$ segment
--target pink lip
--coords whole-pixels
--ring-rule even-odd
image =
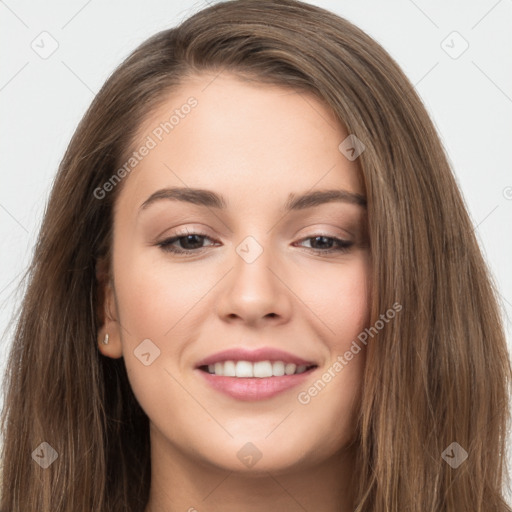
[[[315,362],[307,361],[287,352],[281,350],[268,347],[264,347],[256,350],[249,350],[242,348],[234,348],[225,350],[214,354],[205,358],[197,363],[196,368],[230,360],[235,361],[247,361],[251,362],[262,361],[282,361],[285,363],[293,363],[298,366],[302,365],[311,366],[316,364]],[[261,381],[266,379],[257,379]],[[281,377],[273,377],[275,379]]]
[[[300,374],[286,375],[278,377],[258,378],[244,378],[217,376],[198,369],[197,370],[203,377],[214,389],[239,400],[252,401],[267,399],[298,385],[304,382],[315,369],[316,367],[308,370]]]

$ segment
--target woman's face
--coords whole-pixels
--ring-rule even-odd
[[[233,471],[275,471],[315,464],[333,456],[352,439],[365,360],[365,347],[349,359],[344,357],[369,321],[369,251],[365,231],[365,207],[356,199],[364,194],[356,160],[348,160],[338,147],[348,135],[322,103],[312,96],[283,88],[246,82],[224,73],[190,78],[140,128],[130,172],[125,178],[115,207],[113,247],[113,286],[106,291],[110,316],[103,329],[110,334],[110,344],[100,346],[104,356],[123,357],[133,391],[150,420],[152,448]],[[342,192],[337,199],[301,200],[300,196],[320,191]],[[209,369],[228,376],[211,375],[201,365],[211,358],[220,362]],[[293,361],[315,367],[297,375]],[[247,352],[217,356],[225,350],[243,350]]]

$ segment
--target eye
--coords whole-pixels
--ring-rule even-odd
[[[156,244],[165,251],[177,254],[187,254],[197,253],[206,247],[201,244],[206,239],[213,240],[205,234],[201,233],[188,233],[180,234]],[[175,246],[177,241],[182,247]]]
[[[209,240],[213,242],[212,246],[216,243],[209,236],[203,233],[188,233],[176,235],[157,244],[163,251],[183,255],[191,255],[199,253],[206,248],[203,244],[205,240]],[[316,235],[314,236],[305,238],[301,242],[311,241],[310,246],[305,248],[316,254],[345,253],[353,244],[353,242],[325,235]]]
[[[325,254],[332,253],[336,252],[341,253],[347,252],[349,248],[353,245],[353,242],[345,240],[335,237],[324,235],[318,235],[311,237],[307,237],[301,241],[313,241],[310,248],[313,253],[320,254]]]

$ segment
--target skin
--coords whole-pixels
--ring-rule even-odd
[[[357,161],[347,160],[337,147],[349,135],[325,105],[312,95],[280,87],[252,83],[225,72],[218,76],[204,74],[189,78],[139,127],[137,148],[172,111],[194,96],[199,103],[124,179],[114,214],[113,279],[105,289],[105,321],[98,340],[109,334],[109,345],[98,344],[106,357],[124,358],[132,389],[150,420],[152,479],[147,512],[305,511],[337,512],[353,510],[352,478],[355,452],[349,444],[353,439],[365,360],[365,347],[305,406],[296,398],[326,372],[369,323],[369,253],[364,206],[345,202],[331,202],[285,214],[281,210],[289,194],[322,189],[341,189],[365,196]],[[282,349],[317,363],[318,367],[300,386],[263,401],[242,401],[220,393],[209,386],[195,368],[200,359],[236,345],[252,349],[265,346]],[[166,199],[156,201],[140,212],[140,206],[156,190],[176,186],[208,189],[224,195],[229,206],[222,210]],[[196,250],[191,257],[169,253],[157,244],[171,237],[200,231],[209,238],[173,243],[173,247]],[[261,255],[249,264],[235,249],[249,235],[264,249]],[[133,351],[147,338],[161,351],[151,364],[145,366]],[[252,467],[242,463],[236,454],[250,441],[262,456]],[[337,243],[314,239],[322,235],[354,242],[345,252],[320,253]]]

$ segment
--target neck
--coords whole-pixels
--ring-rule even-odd
[[[305,466],[297,464],[294,468],[280,468],[273,471],[256,471],[256,466],[249,472],[238,472],[221,468],[198,459],[192,459],[188,453],[178,449],[152,428],[151,433],[151,481],[150,496],[145,512],[240,512],[266,512],[270,510],[279,510],[283,512],[302,512],[306,510],[314,510],[320,512],[348,512],[353,510],[353,484],[352,478],[354,467],[355,453],[353,449],[340,452],[318,464]]]

